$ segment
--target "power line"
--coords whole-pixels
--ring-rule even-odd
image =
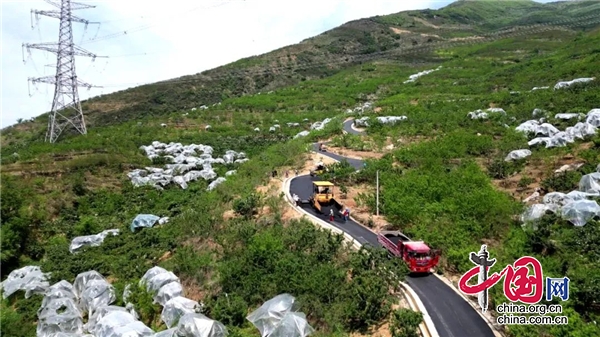
[[[172,51],[166,51],[163,49],[159,51],[153,51],[147,52],[149,51],[127,54],[109,56],[109,58],[122,58],[138,56],[143,56],[165,54],[170,54]],[[260,39],[253,39],[252,42],[273,40],[286,37],[286,35],[279,35],[275,36],[271,36]],[[304,32],[304,34],[309,35],[323,33],[323,29],[315,29],[315,30]],[[306,39],[308,38],[303,38]]]
[[[94,23],[73,15],[72,11],[80,9],[94,8],[95,6],[63,0],[44,0],[58,9],[59,10],[32,10],[32,14],[58,18],[60,22],[58,43],[23,44],[23,48],[44,50],[57,54],[56,75],[37,78],[29,78],[28,81],[35,84],[40,83],[54,84],[55,88],[46,136],[46,140],[53,144],[68,125],[72,126],[81,134],[87,133],[84,117],[79,98],[78,87],[83,86],[89,88],[94,86],[78,80],[75,67],[75,55],[88,56],[94,59],[98,56],[87,51],[78,46],[74,45],[73,40],[72,21],[87,24]]]
[[[292,71],[305,70],[328,66],[359,62],[365,62],[387,56],[404,56],[442,48],[453,47],[483,43],[484,42],[492,42],[497,40],[539,33],[560,28],[565,28],[585,24],[596,23],[600,22],[600,17],[593,15],[572,19],[568,19],[545,24],[532,25],[499,30],[488,34],[482,35],[478,38],[460,40],[432,42],[424,45],[402,47],[380,52],[356,56],[345,56],[320,62],[303,62],[292,65],[249,70],[225,70],[226,73],[215,75],[210,75],[205,73],[217,71],[218,68],[209,70],[194,76],[194,78],[182,78],[151,83],[130,83],[108,84],[102,87],[120,87],[134,85],[171,84],[184,83],[195,83],[206,79],[211,80],[227,79],[234,77],[241,77],[265,75],[273,74],[279,71]],[[287,61],[287,56],[272,59],[270,62]],[[591,21],[584,21],[588,19],[596,19]],[[556,25],[567,23],[566,25]]]
[[[122,31],[113,33],[106,35],[83,41],[81,44],[87,44],[106,40],[132,34],[138,32],[149,29],[169,22],[167,20],[163,20],[160,22],[152,24],[148,24],[130,28]],[[189,9],[180,14],[174,15],[169,18],[177,17],[183,15],[187,15],[196,11],[200,9],[209,9],[219,7],[226,5],[231,2],[236,2],[241,0],[224,0],[217,5],[209,6],[197,6],[191,9]]]

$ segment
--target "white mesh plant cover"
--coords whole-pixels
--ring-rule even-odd
[[[80,312],[72,298],[64,297],[66,298],[54,298],[44,301],[43,305],[38,311],[37,337],[45,337],[60,332],[81,334],[83,331],[83,320]]]
[[[19,290],[25,290],[25,298],[29,298],[33,294],[44,294],[49,285],[48,278],[51,273],[43,273],[39,266],[28,266],[12,271],[8,276],[6,280],[0,283],[0,287],[3,291],[3,297],[6,298]]]
[[[595,108],[595,109],[590,110],[587,115],[586,122],[587,123],[592,125],[596,127],[600,127],[600,110],[599,108]]]
[[[310,335],[315,331],[307,322],[305,314],[300,312],[287,312],[281,321],[273,331],[273,332],[268,335],[268,337],[305,337]]]
[[[152,293],[157,293],[163,286],[173,282],[179,283],[179,278],[172,272],[168,271],[168,272],[159,274],[151,278],[147,283],[147,290]]]
[[[85,246],[90,246],[95,247],[101,245],[106,237],[110,235],[115,236],[119,234],[119,229],[112,229],[108,230],[105,230],[97,234],[84,236],[75,237],[70,244],[69,251],[73,253],[81,248]]]
[[[157,296],[160,289],[164,286],[170,283],[174,282],[179,283],[179,279],[176,275],[171,272],[164,269],[158,266],[155,266],[147,271],[143,276],[139,284],[145,286],[148,292],[153,293],[155,301],[157,300]],[[165,291],[165,296],[167,296]],[[172,296],[176,297],[177,295]],[[167,300],[171,298],[167,298]]]
[[[505,161],[519,160],[531,156],[532,152],[530,150],[526,149],[518,149],[520,150],[516,150],[512,151],[506,156]]]
[[[309,135],[310,132],[305,130],[306,131],[303,131],[299,133],[294,136],[294,139],[296,139],[300,137],[304,137],[308,135]]]
[[[59,333],[56,333],[48,335],[48,337],[96,337],[90,334],[68,333],[62,332],[61,332],[57,332]]]
[[[530,222],[535,222],[548,212],[556,213],[560,206],[553,204],[534,204],[528,208],[521,216],[521,221],[525,223]]]
[[[582,176],[579,183],[579,190],[583,192],[589,193],[598,194],[600,193],[600,172],[594,172],[589,174]]]
[[[543,199],[543,204],[555,204],[561,206],[563,206],[569,203],[574,201],[585,200],[589,199],[591,197],[598,197],[600,194],[598,193],[589,193],[575,190],[570,192],[566,194],[559,192],[551,192],[545,195]]]
[[[480,109],[470,112],[466,115],[472,119],[487,119],[489,115],[489,113],[499,113],[505,115],[506,115],[506,113],[504,109],[500,108],[489,108],[484,111]]]
[[[181,337],[222,337],[227,336],[227,329],[223,324],[198,313],[188,313],[180,318],[177,327],[175,335]]]
[[[183,297],[179,296],[171,299],[164,305],[161,315],[161,318],[168,328],[171,328],[177,325],[177,323],[182,316],[189,313],[195,313],[199,312],[200,307],[199,303],[190,299]]]
[[[408,120],[406,116],[382,116],[380,117],[376,117],[376,120],[382,124],[394,124],[400,121]]]
[[[174,176],[172,179],[173,182],[179,185],[183,189],[187,189],[188,185],[183,176]]]
[[[295,311],[295,298],[289,294],[280,294],[267,301],[260,307],[246,317],[260,332],[262,337],[265,337],[272,333],[276,327],[281,321],[287,312]]]
[[[561,215],[563,219],[567,220],[576,226],[580,227],[585,225],[587,222],[596,217],[600,217],[600,206],[596,201],[590,200],[577,200],[579,201],[574,201],[563,206],[561,210]]]
[[[580,119],[583,117],[582,114],[576,113],[559,113],[554,116],[555,119],[569,120],[570,119],[576,118]]]
[[[77,297],[74,291],[73,285],[65,280],[61,280],[51,286],[46,290],[42,304],[44,307],[44,301],[57,298],[70,298],[74,301],[77,302]]]
[[[76,296],[80,298],[88,283],[93,280],[105,280],[103,276],[96,271],[92,270],[90,271],[84,272],[77,275],[73,284],[73,289]]]
[[[95,326],[94,331],[91,331],[95,337],[150,337],[154,336],[154,331],[153,331],[141,322],[136,320],[132,315],[126,312],[118,311],[111,311],[100,319]]]
[[[92,280],[86,284],[86,286],[80,297],[79,306],[82,312],[88,312],[89,316],[93,315],[94,310],[100,307],[109,305],[115,301],[116,297],[114,287],[105,280]]]
[[[565,81],[557,82],[555,86],[554,85],[554,90],[557,90],[566,88],[572,86],[573,84],[580,83],[586,83],[594,80],[596,78],[579,78],[569,81]]]
[[[362,117],[358,119],[354,119],[353,122],[354,125],[360,127],[368,127],[368,123],[369,117]]]
[[[156,334],[152,337],[177,337],[175,334],[177,330],[177,328],[172,328],[170,329],[169,329],[155,333]]]
[[[589,137],[595,135],[597,132],[597,127],[589,123],[584,123],[580,122],[572,127],[568,127],[565,129],[565,133],[574,139],[579,139],[584,140]]]
[[[405,84],[413,82],[415,82],[419,77],[432,73],[432,72],[440,70],[442,67],[443,66],[440,66],[435,69],[425,70],[409,76],[409,79],[403,82]]]
[[[95,336],[98,337],[153,337],[155,334],[153,330],[146,326],[143,322],[139,321],[134,321],[123,326],[119,326],[114,328],[111,333],[104,336]]]
[[[161,225],[169,221],[169,217],[161,217],[151,214],[138,214],[131,223],[130,228],[134,233],[136,228],[149,228],[153,227],[157,223]]]
[[[174,281],[166,284],[162,286],[154,297],[154,302],[164,306],[167,302],[173,298],[181,296],[183,293],[183,289],[181,285],[178,281]]]
[[[127,312],[126,308],[111,305],[109,306],[103,306],[96,309],[92,315],[88,318],[88,322],[84,325],[84,329],[89,332],[93,332],[98,322],[105,316],[110,313],[114,311]]]
[[[159,274],[165,273],[169,272],[167,270],[159,266],[155,266],[147,270],[147,271],[142,277],[139,282],[140,286],[141,285],[147,284],[150,279]]]
[[[325,118],[324,120],[320,122],[316,122],[311,125],[310,129],[313,130],[322,130],[328,123],[332,121],[332,119],[330,118]]]
[[[215,188],[219,185],[226,181],[226,178],[222,177],[218,177],[218,178],[209,184],[206,190],[209,191],[213,190]]]
[[[550,192],[543,197],[543,203],[546,204],[552,204],[562,206],[575,200],[566,194],[561,192]]]
[[[557,128],[552,125],[548,123],[541,123],[536,120],[528,120],[515,128],[516,131],[522,132],[527,134],[542,135],[550,137],[560,132]]]

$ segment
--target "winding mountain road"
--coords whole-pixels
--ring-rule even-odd
[[[458,294],[445,283],[434,275],[425,276],[408,276],[406,281],[420,298],[433,322],[440,337],[494,337],[494,334],[483,318]],[[376,234],[369,229],[351,220],[344,222],[337,213],[335,221],[331,224],[350,235],[362,244],[380,247]],[[319,178],[307,175],[293,178],[290,183],[290,193],[296,194],[304,201],[312,194],[312,181],[319,181]],[[363,166],[363,161],[344,157],[327,152],[319,152],[324,155],[339,161],[346,159],[355,169],[360,170]],[[324,214],[320,214],[307,204],[301,206],[304,210],[318,218],[328,221],[329,207],[323,207]],[[353,120],[344,121],[343,129],[347,132],[353,134],[361,134],[352,128]],[[318,152],[318,145],[314,143],[314,151]]]

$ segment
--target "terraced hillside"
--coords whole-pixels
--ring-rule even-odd
[[[532,118],[533,109],[544,110],[545,119],[561,130],[577,122],[555,118],[558,113],[587,113],[600,103],[600,39],[598,5],[594,2],[574,2],[543,5],[531,2],[459,2],[438,11],[416,11],[355,21],[299,44],[187,78],[136,88],[86,102],[92,124],[88,136],[70,136],[53,145],[42,143],[45,117],[2,130],[2,276],[26,265],[40,265],[43,272],[52,272],[49,282],[72,281],[82,272],[95,269],[113,285],[119,307],[131,301],[144,324],[156,331],[166,329],[159,304],[152,304],[153,294],[135,285],[149,268],[159,265],[178,275],[186,298],[204,302],[206,315],[225,324],[233,336],[259,336],[258,330],[244,318],[267,299],[285,292],[294,295],[318,336],[387,335],[392,327],[414,330],[415,317],[398,298],[397,282],[382,270],[394,268],[402,279],[403,266],[376,251],[369,255],[346,248],[340,238],[319,231],[289,208],[280,195],[284,169],[306,171],[318,160],[307,151],[312,141],[331,139],[334,152],[370,159],[365,170],[350,177],[350,171],[339,167],[335,178],[348,190],[345,201],[367,226],[379,228],[387,224],[444,250],[440,273],[451,279],[471,268],[467,254],[486,242],[499,267],[529,253],[542,261],[546,275],[571,277],[571,298],[563,303],[569,326],[511,326],[502,332],[510,336],[597,336],[600,296],[598,267],[598,221],[591,220],[579,228],[555,216],[546,217],[536,227],[522,227],[519,217],[526,208],[522,200],[541,187],[540,194],[575,190],[581,177],[595,171],[600,159],[598,134],[556,148],[528,147],[528,138],[514,128]],[[134,187],[128,174],[146,167],[163,168],[170,160],[140,149],[154,142],[211,145],[214,174],[227,179],[214,189],[206,191],[214,177],[187,181],[185,190],[175,181],[158,189],[150,186]],[[21,290],[2,300],[1,333],[7,336],[34,336],[42,295],[26,298]],[[342,121],[366,102],[372,103],[362,116],[407,116],[407,120],[391,126],[371,123],[365,136],[342,135]],[[73,238],[119,228],[121,234],[107,237],[100,246],[68,251]],[[131,232],[130,224],[138,213],[170,218],[168,223]],[[381,217],[369,216],[374,210],[373,182],[377,168],[381,173]],[[318,66],[326,55],[354,60],[367,54],[362,63],[336,62],[328,72]],[[505,109],[506,115],[490,113],[490,119],[470,119],[468,112],[495,107]],[[507,153],[519,149],[531,149],[532,155],[522,161],[504,162]],[[557,81],[596,77],[590,82],[554,91]],[[414,52],[385,47],[385,35]],[[228,151],[245,152],[248,162],[228,160]],[[490,291],[493,305],[505,300],[498,285]],[[553,172],[566,164],[583,164],[564,175]],[[311,124],[332,118],[322,129],[310,131]],[[409,75],[432,69],[438,69],[409,82]],[[509,31],[488,40],[477,38],[501,30]],[[125,301],[121,295],[129,283],[134,293]],[[547,25],[517,29],[515,25],[541,24]],[[193,171],[206,173],[208,169],[198,164]],[[284,68],[301,64],[304,72]],[[278,178],[269,177],[272,169],[278,170]],[[308,136],[293,138],[302,131],[309,131]],[[284,55],[282,67],[273,61]],[[560,19],[571,20],[558,27]]]

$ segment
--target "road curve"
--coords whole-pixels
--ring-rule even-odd
[[[406,281],[420,298],[433,322],[440,337],[494,337],[494,334],[482,317],[457,293],[441,280],[433,275],[426,276],[408,276]],[[376,234],[369,229],[351,220],[344,223],[339,214],[336,214],[335,221],[331,224],[347,233],[364,245],[371,245],[375,247],[382,247],[378,242]],[[312,177],[308,175],[293,178],[290,183],[290,193],[298,195],[302,200],[306,200],[312,194],[312,186],[311,182],[321,180],[317,177]],[[324,155],[339,161],[345,159],[357,170],[363,168],[363,162],[357,159],[347,158],[327,152],[319,152]],[[323,207],[324,214],[320,214],[309,205],[302,204],[302,208],[318,218],[328,221],[329,207]],[[352,120],[344,122],[344,130],[353,134],[358,134],[359,132],[351,128]],[[318,152],[317,144],[314,144],[314,150]]]
[[[354,120],[353,119],[349,119],[343,123],[343,130],[350,134],[358,135],[362,133],[362,132],[359,131],[354,129],[352,126],[354,122]]]

